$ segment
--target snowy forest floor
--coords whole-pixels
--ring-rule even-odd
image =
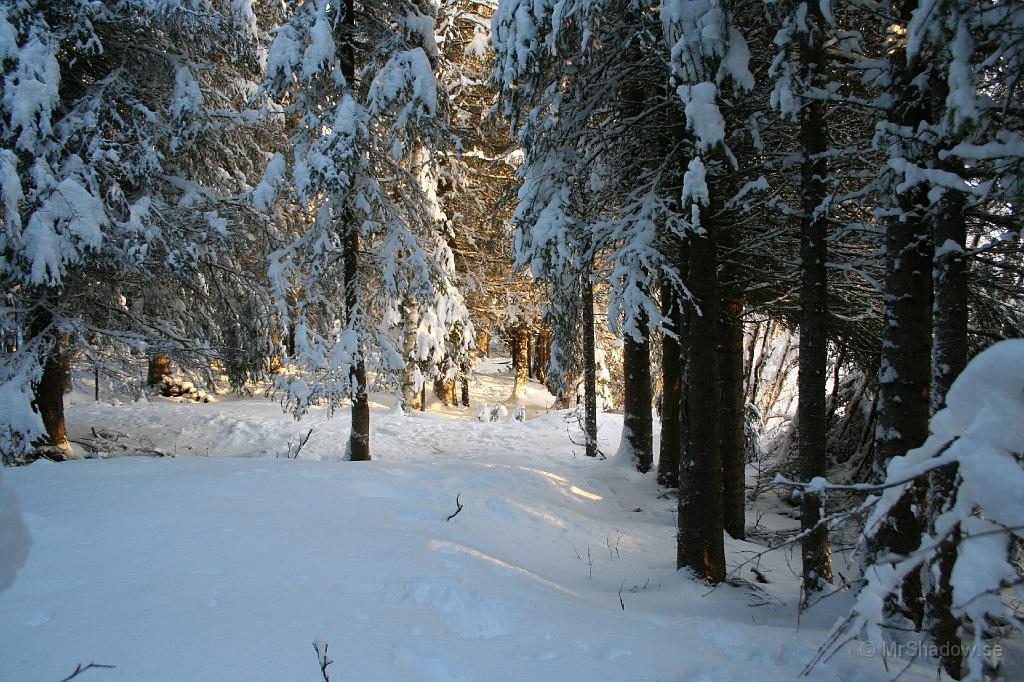
[[[748,565],[735,572],[740,582],[713,590],[675,571],[675,498],[661,496],[653,474],[642,476],[621,462],[587,459],[569,439],[578,429],[568,413],[546,412],[552,397],[536,382],[527,391],[528,422],[483,423],[475,419],[481,401],[504,402],[512,382],[500,360],[484,362],[470,408],[441,408],[405,416],[393,408],[391,396],[378,396],[372,416],[372,463],[342,463],[349,419],[344,408],[331,419],[321,409],[296,422],[268,399],[218,397],[208,405],[161,398],[117,405],[92,402],[88,386],[69,396],[68,425],[72,440],[108,430],[175,458],[132,457],[35,464],[3,473],[17,489],[34,543],[12,589],[0,595],[0,680],[61,681],[81,662],[117,666],[83,672],[82,680],[321,680],[313,639],[328,641],[331,681],[359,680],[782,680],[795,679],[851,599],[843,590],[798,617],[799,555],[787,549],[767,554],[755,564],[768,583],[757,583]],[[891,680],[905,662],[884,661],[853,644],[811,673],[811,680]],[[796,526],[770,498],[747,518],[779,530]],[[622,416],[605,413],[600,421],[600,446],[611,455],[618,447]],[[728,563],[734,568],[764,548],[753,542],[727,541]],[[296,461],[280,457],[310,429],[313,433]],[[916,665],[900,679],[935,679],[934,667]],[[449,521],[458,496],[465,509]]]

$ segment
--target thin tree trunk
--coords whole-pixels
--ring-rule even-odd
[[[681,302],[677,313],[679,320],[680,373],[681,377],[680,393],[678,405],[679,431],[678,441],[679,447],[676,457],[676,482],[681,495],[684,475],[682,470],[683,464],[690,461],[689,457],[688,398],[690,394],[690,383],[689,378],[690,360],[688,352],[690,345],[690,312],[686,307],[693,308],[693,301]],[[684,281],[689,281],[690,245],[689,239],[682,239],[677,254],[679,272]]]
[[[806,481],[825,476],[827,467],[826,395],[828,290],[827,285],[827,216],[822,205],[827,196],[825,178],[829,169],[824,157],[829,133],[826,122],[828,107],[821,99],[809,98],[803,105],[799,113],[800,139],[803,155],[801,167],[801,274],[797,428],[801,477]],[[809,595],[824,589],[833,579],[831,555],[827,528],[819,525],[825,511],[825,497],[805,491],[801,504],[801,530],[805,534],[801,542],[802,572],[806,604]],[[826,86],[825,55],[822,45],[825,38],[825,21],[817,4],[807,8],[808,30],[801,33],[799,49],[803,81],[806,87],[823,91]]]
[[[370,419],[367,378],[363,345],[361,338],[352,366],[350,378],[352,386],[351,428],[347,456],[352,461],[370,461]],[[346,217],[345,223],[343,269],[347,323],[354,326],[358,323],[359,290],[358,271],[359,226]],[[345,0],[345,13],[344,24],[349,33],[342,49],[341,72],[349,83],[355,82],[355,59],[352,38],[355,27],[355,15],[354,0]]]
[[[623,340],[624,405],[622,441],[622,452],[632,459],[638,471],[645,473],[653,467],[653,433],[651,400],[650,338],[646,314],[640,310],[636,323],[641,339],[637,339],[627,332]]]
[[[593,268],[591,263],[583,276],[582,288],[583,342],[582,346],[585,393],[585,407],[584,430],[586,453],[587,457],[596,457],[598,452],[597,437],[597,421],[596,349],[593,291],[593,285],[591,278]]]
[[[723,298],[720,313],[719,340],[716,359],[721,392],[720,429],[719,437],[723,474],[723,527],[735,539],[745,539],[745,453],[746,449],[744,405],[743,338],[742,318],[744,299],[741,293],[733,293]]]
[[[352,461],[370,461],[370,418],[365,361],[361,342],[351,369],[350,379],[352,386],[351,428],[347,456]],[[344,277],[347,321],[351,324],[358,313],[358,254],[359,240],[358,227],[350,221],[346,226],[344,265]]]
[[[662,377],[661,432],[658,469],[658,482],[666,487],[678,488],[679,454],[681,449],[680,434],[681,415],[680,408],[682,393],[682,349],[681,344],[683,306],[677,289],[668,278],[663,277],[660,282],[662,310],[663,316],[671,320],[673,336],[662,334]]]
[[[707,234],[690,236],[689,271],[688,285],[698,304],[689,309],[689,345],[687,355],[687,392],[686,401],[687,447],[681,460],[678,506],[677,567],[690,569],[697,577],[719,584],[725,577],[722,499],[722,470],[718,426],[720,391],[715,360],[715,348],[718,332],[717,256],[714,229],[709,208],[702,224]]]
[[[953,382],[967,364],[968,354],[968,272],[965,250],[967,229],[963,213],[966,201],[964,193],[947,188],[936,207],[933,216],[934,253],[933,278],[934,298],[932,326],[933,330],[931,408],[933,414],[945,407],[946,397]],[[959,624],[952,611],[953,595],[951,576],[962,532],[958,526],[939,550],[938,570],[930,572],[925,603],[925,628],[930,631],[939,651],[943,667],[954,680],[963,677],[963,656],[957,631]],[[956,464],[936,470],[929,478],[927,515],[929,532],[935,533],[935,520],[954,505],[956,495],[956,481],[958,469]],[[932,110],[935,119],[942,115],[948,90],[947,83],[941,79],[934,79],[939,82],[932,92]],[[963,167],[950,159],[940,163],[944,171],[961,174]]]

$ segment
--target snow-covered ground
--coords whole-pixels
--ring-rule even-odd
[[[769,554],[756,565],[769,582],[757,583],[746,565],[735,574],[749,584],[710,589],[675,571],[674,498],[661,498],[653,475],[641,476],[620,462],[587,459],[569,439],[577,428],[566,413],[545,412],[551,397],[536,383],[526,394],[529,422],[482,423],[474,419],[478,408],[439,408],[403,417],[382,395],[373,414],[373,463],[340,462],[348,429],[346,409],[330,419],[320,410],[297,423],[267,399],[219,399],[209,404],[155,400],[114,406],[90,401],[86,393],[75,394],[67,414],[72,439],[110,430],[176,458],[126,457],[33,465],[4,472],[18,494],[33,541],[27,562],[0,601],[0,680],[62,680],[81,662],[117,666],[83,672],[79,680],[321,680],[312,641],[327,641],[331,680],[786,680],[796,678],[850,598],[843,591],[797,618],[799,558],[786,550]],[[811,680],[876,680],[894,676],[855,644],[812,672]],[[498,362],[485,363],[473,396],[495,405],[508,397],[510,381]],[[613,454],[618,444],[621,416],[601,417],[601,448]],[[762,548],[752,543],[728,542],[729,562],[735,567]],[[278,457],[311,428],[314,432],[296,460]],[[902,679],[934,678],[934,671],[915,668]],[[465,508],[448,522],[458,498]]]

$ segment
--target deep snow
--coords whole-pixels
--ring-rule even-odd
[[[373,413],[373,463],[341,462],[348,421],[344,409],[332,420],[316,411],[298,424],[265,399],[225,399],[209,404],[177,403],[163,399],[115,406],[93,403],[78,393],[67,412],[72,439],[96,429],[115,429],[170,452],[177,458],[126,457],[33,465],[4,472],[18,494],[33,541],[27,562],[0,601],[0,680],[61,680],[79,663],[111,664],[115,669],[88,670],[79,680],[320,680],[313,639],[328,641],[332,680],[782,680],[795,678],[850,599],[844,591],[797,618],[799,558],[786,550],[766,555],[757,566],[771,582],[757,585],[747,566],[736,573],[750,585],[709,588],[674,571],[674,498],[659,498],[653,475],[641,476],[619,462],[586,459],[568,439],[576,427],[560,412],[545,414],[546,392],[534,383],[528,393],[529,422],[482,423],[472,418],[478,408],[439,409],[403,417],[382,399]],[[854,645],[814,671],[812,680],[868,680],[891,678],[879,659],[865,656]],[[501,364],[489,362],[474,395],[493,404],[509,394],[508,377],[495,375]],[[601,447],[614,453],[622,417],[602,415]],[[297,461],[274,457],[312,426],[313,434]],[[728,560],[734,567],[761,547],[729,541]],[[458,495],[465,508],[448,523]],[[931,673],[915,668],[909,678]]]

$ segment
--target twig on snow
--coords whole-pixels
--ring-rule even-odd
[[[67,682],[84,672],[92,668],[103,669],[112,669],[116,667],[116,665],[98,664],[91,662],[84,666],[79,662],[74,671],[67,677],[60,681],[63,682]]]
[[[450,521],[462,511],[464,507],[460,501],[460,494],[457,494],[456,503],[457,507],[456,511],[447,517],[446,521],[450,522]]]

